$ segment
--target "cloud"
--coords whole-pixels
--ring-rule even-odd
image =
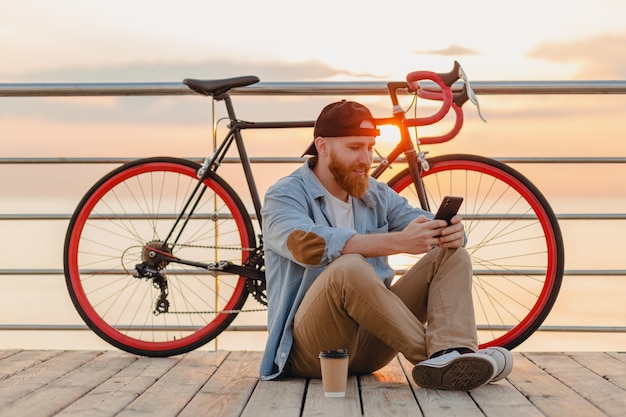
[[[319,61],[295,62],[271,61],[233,61],[222,59],[211,59],[198,62],[147,62],[100,66],[70,66],[18,74],[0,74],[0,79],[4,83],[90,83],[181,82],[185,78],[214,79],[256,74],[262,82],[281,82],[320,81],[342,76],[357,80],[361,78],[373,79],[371,74],[359,74],[325,64]],[[142,96],[138,97],[108,97],[30,98],[6,98],[0,100],[0,120],[12,118],[50,120],[60,123],[82,124],[97,123],[138,124],[142,123],[159,124],[172,124],[201,123],[206,120],[207,107],[198,105],[198,100],[187,100],[174,97]],[[250,104],[238,105],[237,110],[254,112],[255,117],[266,117],[270,120],[276,120],[276,112],[267,107]],[[316,110],[320,105],[317,101],[306,98]]]
[[[574,77],[578,79],[626,79],[626,55],[623,50],[626,43],[626,32],[620,33],[604,34],[588,38],[565,42],[553,42],[540,44],[528,54],[528,57],[559,63],[573,63],[579,67]]]
[[[87,66],[74,66],[19,73],[0,73],[0,78],[5,82],[64,82],[168,82],[181,80],[185,78],[225,78],[243,75],[256,75],[263,81],[301,81],[310,80],[314,81],[326,79],[340,75],[359,76],[317,61],[296,62],[264,61],[239,61],[220,59],[210,59],[196,62],[137,62],[121,65]]]
[[[415,54],[422,55],[429,55],[452,56],[460,56],[477,55],[480,53],[470,48],[467,48],[459,45],[453,44],[446,48],[440,49],[434,49],[419,51],[414,51]]]

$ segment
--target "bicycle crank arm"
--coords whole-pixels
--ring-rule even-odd
[[[247,266],[243,266],[234,264],[228,261],[223,261],[219,262],[206,265],[206,269],[213,271],[222,271],[239,275],[254,280],[265,281],[265,276],[264,272],[254,268]]]

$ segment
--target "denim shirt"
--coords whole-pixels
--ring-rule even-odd
[[[356,230],[332,227],[326,207],[322,186],[312,170],[317,158],[313,157],[291,174],[271,186],[266,194],[262,210],[267,294],[268,298],[268,338],[259,371],[262,379],[273,379],[279,376],[286,365],[293,342],[292,330],[295,313],[305,294],[315,280],[328,264],[340,256],[345,243],[355,234],[382,233],[401,230],[422,213],[432,219],[432,214],[410,206],[405,198],[400,196],[387,185],[370,177],[367,192],[362,198],[353,198],[354,225]],[[366,258],[382,280],[393,279],[394,271],[388,263],[387,257]]]

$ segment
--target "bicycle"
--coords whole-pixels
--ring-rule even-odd
[[[71,218],[64,244],[64,270],[69,294],[80,316],[97,335],[122,350],[146,356],[169,356],[192,351],[214,339],[233,322],[250,294],[264,307],[266,300],[260,199],[241,132],[246,129],[313,127],[312,121],[254,123],[237,119],[229,90],[259,82],[255,75],[215,80],[186,79],[182,82],[198,93],[224,103],[229,120],[228,133],[202,165],[182,158],[160,157],[141,159],[124,164],[101,178],[83,197]],[[401,134],[398,144],[375,168],[371,174],[377,178],[394,164],[404,168],[387,183],[414,204],[434,212],[444,195],[464,196],[462,211],[474,270],[473,294],[481,348],[498,344],[513,350],[541,325],[557,298],[563,276],[563,243],[557,219],[544,196],[527,178],[507,165],[485,157],[461,154],[426,157],[420,146],[445,142],[457,135],[463,123],[462,105],[469,100],[478,106],[478,101],[463,70],[457,62],[448,74],[420,71],[409,73],[406,81],[386,84],[393,107],[392,117],[378,118],[376,123],[397,126]],[[237,150],[255,213],[250,214],[239,195],[217,172],[232,144]],[[400,91],[413,96],[410,108],[417,109],[416,98],[441,101],[440,109],[428,117],[409,117],[398,101]],[[442,136],[420,138],[414,127],[437,123],[449,114],[455,119],[453,127]],[[416,262],[416,258],[402,255],[390,258],[399,275]],[[454,94],[452,85],[461,79],[464,88]],[[433,88],[421,86],[423,79],[436,83]],[[253,223],[254,216],[259,231],[258,242]]]

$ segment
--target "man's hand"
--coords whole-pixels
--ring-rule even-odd
[[[461,216],[458,214],[451,219],[451,225],[440,229],[439,230],[440,237],[438,239],[438,246],[444,248],[457,248],[462,247],[465,237],[464,226],[462,222]]]
[[[457,248],[462,246],[464,241],[464,227],[461,221],[461,216],[457,214],[451,220],[451,225],[448,226],[446,221],[442,220],[431,220],[423,216],[418,217],[405,228],[401,233],[406,246],[402,252],[413,254],[418,254],[427,252],[437,246],[444,248]]]
[[[412,254],[421,254],[429,251],[439,243],[439,239],[435,236],[439,235],[438,229],[448,224],[442,220],[431,220],[422,215],[417,218],[407,225],[401,233],[401,240],[403,247],[400,252]]]

